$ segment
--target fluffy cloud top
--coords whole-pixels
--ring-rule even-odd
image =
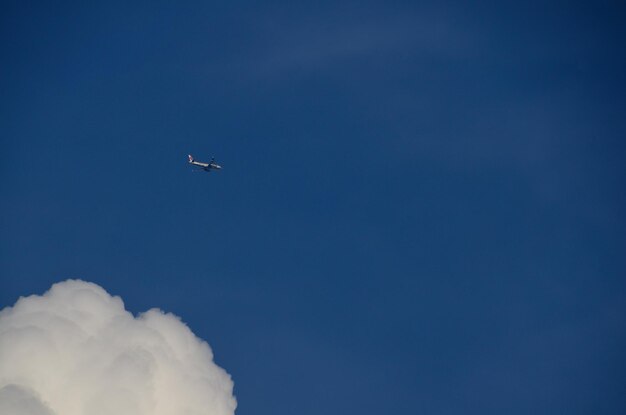
[[[136,317],[126,311],[121,298],[111,296],[98,285],[76,280],[70,280],[53,285],[44,295],[22,298],[13,306],[0,311],[0,415],[223,415],[234,414],[236,403],[232,393],[233,383],[229,375],[213,362],[213,354],[207,343],[199,339],[176,316],[153,309]]]

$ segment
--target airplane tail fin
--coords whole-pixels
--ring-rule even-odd
[[[188,155],[189,160],[189,164],[190,163],[194,161],[194,159],[192,155]]]

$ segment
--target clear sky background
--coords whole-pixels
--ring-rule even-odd
[[[234,377],[239,414],[622,414],[626,412],[626,85],[626,12],[622,2],[384,2],[150,2],[51,4],[3,3],[0,30],[0,192],[0,307],[12,305],[20,295],[41,294],[53,283],[70,277],[88,280],[123,298],[129,311],[140,312],[156,306],[180,316],[215,351],[216,361]],[[224,171],[213,175],[191,171],[186,154],[205,160],[214,155]]]

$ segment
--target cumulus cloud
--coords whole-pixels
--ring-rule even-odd
[[[213,362],[213,354],[208,344],[195,336],[176,316],[153,309],[136,317],[126,311],[122,299],[110,295],[98,285],[78,280],[70,280],[53,285],[44,295],[20,298],[14,306],[0,311],[0,415],[223,415],[234,414],[236,403],[232,393],[233,383],[229,375]]]

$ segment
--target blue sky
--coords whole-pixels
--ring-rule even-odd
[[[626,198],[625,9],[619,2],[579,3],[405,2],[235,3],[180,2],[27,5],[17,2],[3,7],[0,42],[2,58],[0,129],[0,306],[12,305],[19,296],[43,292],[54,282],[72,277],[93,281],[123,299],[133,313],[156,307],[175,313],[214,348],[217,363],[233,375],[240,414],[313,413],[542,414],[624,414],[626,386]],[[202,160],[214,155],[225,169],[217,175],[191,172],[186,163],[188,152]]]

